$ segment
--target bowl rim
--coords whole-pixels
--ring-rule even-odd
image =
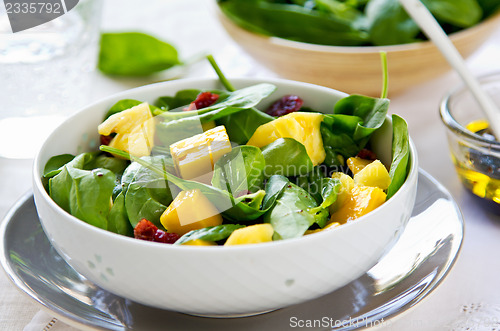
[[[475,133],[468,130],[459,123],[452,115],[450,109],[450,104],[455,96],[466,91],[468,89],[463,82],[448,91],[442,99],[439,106],[440,117],[442,121],[449,130],[477,144],[478,143],[485,147],[492,147],[500,149],[500,140],[493,141],[485,138]],[[500,84],[500,70],[495,72],[489,73],[479,76],[478,79],[480,84],[486,82],[490,79],[496,79]]]
[[[47,138],[35,156],[32,168],[33,189],[38,192],[44,201],[54,210],[61,214],[65,220],[74,224],[78,227],[82,227],[95,232],[111,241],[121,241],[145,247],[156,247],[160,249],[178,250],[182,251],[211,252],[217,251],[221,252],[246,251],[250,249],[254,251],[272,249],[276,249],[298,244],[306,245],[310,241],[321,236],[326,237],[337,231],[350,227],[359,226],[359,221],[371,216],[380,211],[380,208],[393,204],[404,191],[411,189],[412,182],[416,188],[416,179],[418,175],[418,157],[415,145],[410,136],[410,161],[409,172],[405,181],[395,194],[380,207],[360,217],[354,222],[348,222],[331,230],[318,232],[311,235],[305,235],[301,237],[269,242],[259,243],[258,245],[250,244],[227,246],[202,246],[180,245],[169,245],[137,239],[102,229],[77,218],[59,206],[49,195],[45,189],[41,180],[43,168],[41,161],[42,152],[57,130],[75,117],[91,108],[102,106],[117,98],[126,98],[131,93],[158,89],[165,85],[174,85],[178,83],[203,82],[219,82],[218,78],[186,78],[149,84],[126,90],[104,97],[80,109],[61,123],[57,127]],[[323,90],[326,93],[333,93],[341,97],[349,95],[338,90],[314,84],[279,78],[254,77],[250,78],[230,77],[231,82],[238,84],[258,83],[263,82],[289,84]],[[385,119],[391,121],[391,117],[387,115]],[[35,193],[35,204],[37,204],[36,197]]]
[[[390,45],[374,46],[347,46],[325,45],[311,43],[292,40],[275,36],[271,36],[248,30],[242,27],[225,15],[218,4],[216,4],[218,15],[235,27],[252,35],[259,38],[266,39],[273,45],[299,50],[306,51],[333,53],[378,53],[382,51],[393,52],[398,52],[409,51],[427,48],[435,48],[433,42],[429,40],[417,41],[411,43]],[[500,10],[472,26],[453,33],[449,34],[450,39],[454,41],[484,28],[489,25],[500,24]]]

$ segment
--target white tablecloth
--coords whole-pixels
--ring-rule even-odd
[[[500,258],[500,216],[489,214],[475,205],[458,181],[449,157],[444,128],[438,116],[438,104],[445,92],[459,82],[458,76],[450,72],[438,78],[392,98],[390,112],[399,114],[406,118],[420,157],[420,166],[440,181],[452,194],[462,209],[466,222],[466,235],[461,254],[455,266],[445,281],[428,297],[402,316],[394,320],[383,329],[394,330],[500,330]],[[153,34],[174,44],[184,58],[203,51],[212,53],[227,76],[276,76],[247,56],[225,33],[215,19],[211,3],[206,0],[154,0],[144,1],[106,0],[104,8],[102,27],[104,31],[142,31]],[[41,307],[16,289],[8,280],[4,273],[0,272],[0,330],[21,330],[29,324],[29,330],[42,330],[49,322],[51,330],[70,330],[71,328],[59,321],[52,320],[50,313],[39,313]],[[12,160],[0,158],[0,217],[4,216],[11,205],[31,188],[31,160]],[[493,71],[500,71],[500,29],[489,41],[468,60],[468,65],[476,75]],[[106,95],[150,82],[146,79],[111,79],[96,72],[93,77],[94,90],[90,102]],[[207,63],[198,63],[184,75],[190,77],[200,77],[215,76]],[[10,143],[2,140],[1,144]]]

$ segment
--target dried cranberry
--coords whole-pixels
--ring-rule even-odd
[[[279,100],[273,103],[266,111],[267,114],[277,117],[285,115],[294,112],[299,111],[303,104],[303,100],[299,97],[295,95],[285,95]]]
[[[134,237],[137,239],[145,240],[149,241],[153,241],[156,233],[158,229],[153,223],[145,219],[142,219],[136,226],[134,229]]]
[[[162,230],[158,229],[155,234],[154,239],[155,242],[159,242],[163,243],[172,244],[176,242],[180,237],[181,236],[176,233],[174,233],[166,232]]]
[[[357,155],[358,157],[362,159],[371,160],[373,161],[377,159],[377,158],[376,154],[372,151],[367,149],[362,149]]]
[[[216,94],[206,91],[208,92],[203,92],[198,95],[197,97],[188,107],[183,110],[187,111],[194,110],[205,108],[212,105],[213,104],[218,100],[219,96],[220,95]]]
[[[109,144],[113,138],[112,136],[108,135],[109,136],[101,135],[100,136],[100,144],[103,145],[109,145]]]
[[[180,234],[166,232],[162,230],[157,227],[151,222],[143,218],[136,226],[134,230],[134,238],[138,239],[157,242],[162,243],[172,244],[180,238]]]

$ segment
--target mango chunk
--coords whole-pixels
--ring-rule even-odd
[[[232,150],[230,141],[224,126],[218,126],[202,133],[185,139],[175,143],[170,146],[170,150],[177,172],[182,179],[195,180],[206,183],[210,183],[212,175],[213,166],[217,161],[221,157]]]
[[[217,243],[216,242],[199,239],[194,239],[196,240],[191,240],[184,243],[181,245],[203,246],[210,246],[217,245]]]
[[[373,161],[371,160],[363,159],[359,157],[351,157],[347,159],[346,163],[349,168],[353,174],[354,175],[355,175],[365,167]]]
[[[354,181],[357,185],[361,185],[375,187],[385,190],[390,186],[391,180],[390,176],[386,168],[379,160],[375,160],[367,165],[354,175]]]
[[[265,146],[280,138],[292,138],[304,145],[307,153],[314,165],[322,164],[326,156],[320,131],[320,126],[324,116],[317,113],[294,112],[259,126],[246,145],[256,146],[260,148]]]
[[[329,206],[330,214],[334,213],[337,210],[350,198],[352,189],[355,185],[354,180],[348,175],[344,173],[340,172],[335,172],[332,174],[332,178],[336,178],[340,180],[341,184],[341,188],[338,193],[336,201],[331,205]]]
[[[273,227],[267,223],[262,224],[257,224],[238,229],[231,233],[229,237],[226,241],[225,246],[233,245],[250,244],[266,242],[272,241],[272,237],[274,232]]]
[[[192,189],[194,190],[181,191],[168,207],[163,213],[160,218],[160,222],[169,232],[173,232],[182,235],[190,231],[212,226],[221,225],[223,221],[222,217],[217,209],[199,189]]]
[[[331,214],[330,222],[337,222],[341,224],[354,220],[366,214],[375,209],[384,203],[386,199],[386,195],[383,190],[377,187],[361,186],[355,185],[351,191],[348,198],[335,212]]]
[[[155,124],[148,103],[143,103],[129,109],[122,111],[111,116],[98,126],[98,133],[102,135],[108,136],[116,132],[116,136],[110,141],[109,146],[125,151],[136,157],[149,156],[154,144]]]

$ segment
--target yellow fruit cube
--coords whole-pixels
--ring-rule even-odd
[[[377,187],[361,186],[355,185],[352,189],[348,198],[343,204],[339,206],[338,210],[331,214],[330,222],[337,222],[341,224],[351,221],[364,215],[375,209],[384,203],[386,199],[386,195],[383,190]]]
[[[192,189],[194,190],[181,191],[169,206],[163,213],[160,218],[160,222],[169,232],[173,232],[182,235],[192,230],[201,229],[207,227],[221,225],[223,221],[222,217],[217,209],[199,189]]]
[[[182,140],[171,145],[170,149],[174,164],[179,175],[184,179],[191,179],[206,183],[210,183],[213,167],[219,158],[232,150],[230,141],[224,126],[219,126],[202,133]]]
[[[385,190],[390,186],[391,180],[390,176],[386,168],[379,160],[376,160],[367,165],[354,175],[354,181],[357,185],[361,185],[375,187]]]
[[[98,133],[102,135],[108,136],[116,132],[116,136],[110,141],[109,146],[125,151],[134,156],[139,157],[150,155],[152,149],[154,144],[155,123],[149,107],[148,103],[143,103],[128,109],[122,111],[111,116],[98,126]]]
[[[272,225],[267,223],[262,224],[257,224],[238,229],[233,232],[226,241],[225,246],[233,245],[250,244],[266,242],[272,241],[272,237],[274,232]]]
[[[351,191],[355,184],[353,179],[348,175],[344,173],[340,172],[335,172],[332,174],[332,178],[338,178],[341,183],[341,188],[337,194],[337,198],[335,202],[329,207],[330,215],[340,208],[344,204],[346,200],[350,198]]]
[[[360,171],[366,166],[372,162],[372,160],[369,160],[363,159],[359,157],[351,157],[346,160],[347,165],[353,174],[354,175]]]
[[[191,240],[184,243],[181,245],[203,246],[210,246],[217,245],[217,243],[216,242],[199,239],[194,239],[196,240]]]
[[[320,131],[320,126],[324,116],[322,114],[302,112],[291,113],[259,126],[248,142],[246,144],[258,147],[263,147],[280,138],[292,138],[304,145],[307,153],[314,165],[317,165],[323,162],[326,156]]]

